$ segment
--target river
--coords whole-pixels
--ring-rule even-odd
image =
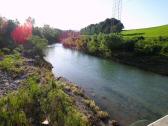
[[[112,119],[116,119],[116,120],[120,121],[123,126],[128,126],[133,123],[137,121],[143,120],[154,121],[159,118],[167,114],[168,114],[168,77],[145,71],[141,70],[137,68],[125,65],[111,61],[112,60],[103,59],[85,54],[74,50],[63,48],[62,44],[56,44],[48,47],[45,51],[46,56],[45,59],[50,62],[53,66],[53,73],[57,76],[62,76],[77,84],[85,89],[89,96],[93,98],[100,107],[104,110],[108,111]]]

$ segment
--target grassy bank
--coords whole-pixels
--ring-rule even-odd
[[[127,30],[126,30],[121,33],[125,36],[128,36],[133,37],[137,36],[152,37],[167,36],[168,36],[168,25],[164,25],[162,26],[154,27],[141,29]]]
[[[41,59],[35,59],[27,58],[17,51],[8,50],[8,54],[1,50],[0,60],[0,70],[3,73],[7,73],[3,75],[13,79],[8,85],[12,85],[15,80],[17,80],[17,88],[12,88],[8,89],[8,86],[5,88],[0,88],[0,93],[3,89],[4,94],[1,95],[0,100],[0,126],[22,125],[29,126],[38,126],[42,125],[42,122],[47,120],[50,126],[90,126],[97,125],[95,126],[109,125],[113,125],[115,126],[119,124],[115,121],[109,122],[108,119],[108,113],[104,112],[96,105],[94,101],[90,99],[85,95],[83,90],[79,87],[71,83],[64,79],[60,78],[56,79],[53,75],[51,71],[52,66],[48,63]]]

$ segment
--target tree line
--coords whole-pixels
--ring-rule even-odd
[[[121,21],[114,18],[109,19],[108,17],[106,20],[96,24],[92,24],[80,30],[80,33],[83,35],[92,35],[102,33],[108,34],[111,33],[120,33],[124,27],[124,26]]]
[[[35,21],[34,19],[30,17],[26,19],[24,24],[21,24],[18,20],[14,20],[8,19],[4,17],[0,17],[0,49],[4,48],[13,49],[18,47],[25,48],[26,54],[29,55],[34,56],[36,55],[43,56],[42,50],[48,45],[60,41],[60,35],[62,34],[62,30],[50,27],[49,25],[45,25],[42,27],[34,27]]]
[[[121,32],[124,27],[124,26],[121,21],[113,18],[111,19],[107,19],[104,21],[96,24],[92,24],[80,30],[81,35],[77,37],[72,36],[64,40],[63,43],[64,47],[67,47],[76,49],[94,55],[105,57],[111,57],[117,54],[121,53],[125,54],[129,53],[131,54],[139,57],[144,56],[161,56],[168,57],[168,37],[164,36],[160,36],[151,38],[145,37],[143,35],[139,35],[130,37],[122,36]]]
[[[168,57],[168,37],[163,37],[161,36],[153,38],[146,38],[142,36],[132,37],[133,38],[124,37],[120,34],[116,34],[110,33],[112,34],[108,34],[98,33],[100,34],[89,36],[91,35],[87,35],[81,36],[77,38],[72,38],[72,37],[65,40],[64,41],[63,43],[64,47],[74,48],[75,49],[94,55],[104,57],[111,57],[116,54],[121,53],[130,53],[137,56],[163,56]]]

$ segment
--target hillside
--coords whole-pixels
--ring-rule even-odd
[[[125,36],[131,36],[129,37],[141,35],[147,37],[153,37],[164,36],[168,36],[168,25],[164,25],[162,26],[154,27],[141,29],[127,30],[126,30],[121,33]]]

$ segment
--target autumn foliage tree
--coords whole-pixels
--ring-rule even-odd
[[[28,39],[32,36],[32,24],[31,20],[27,20],[25,24],[24,22],[24,25],[19,25],[13,30],[11,34],[12,38],[15,42],[17,44],[22,44],[26,43]]]

